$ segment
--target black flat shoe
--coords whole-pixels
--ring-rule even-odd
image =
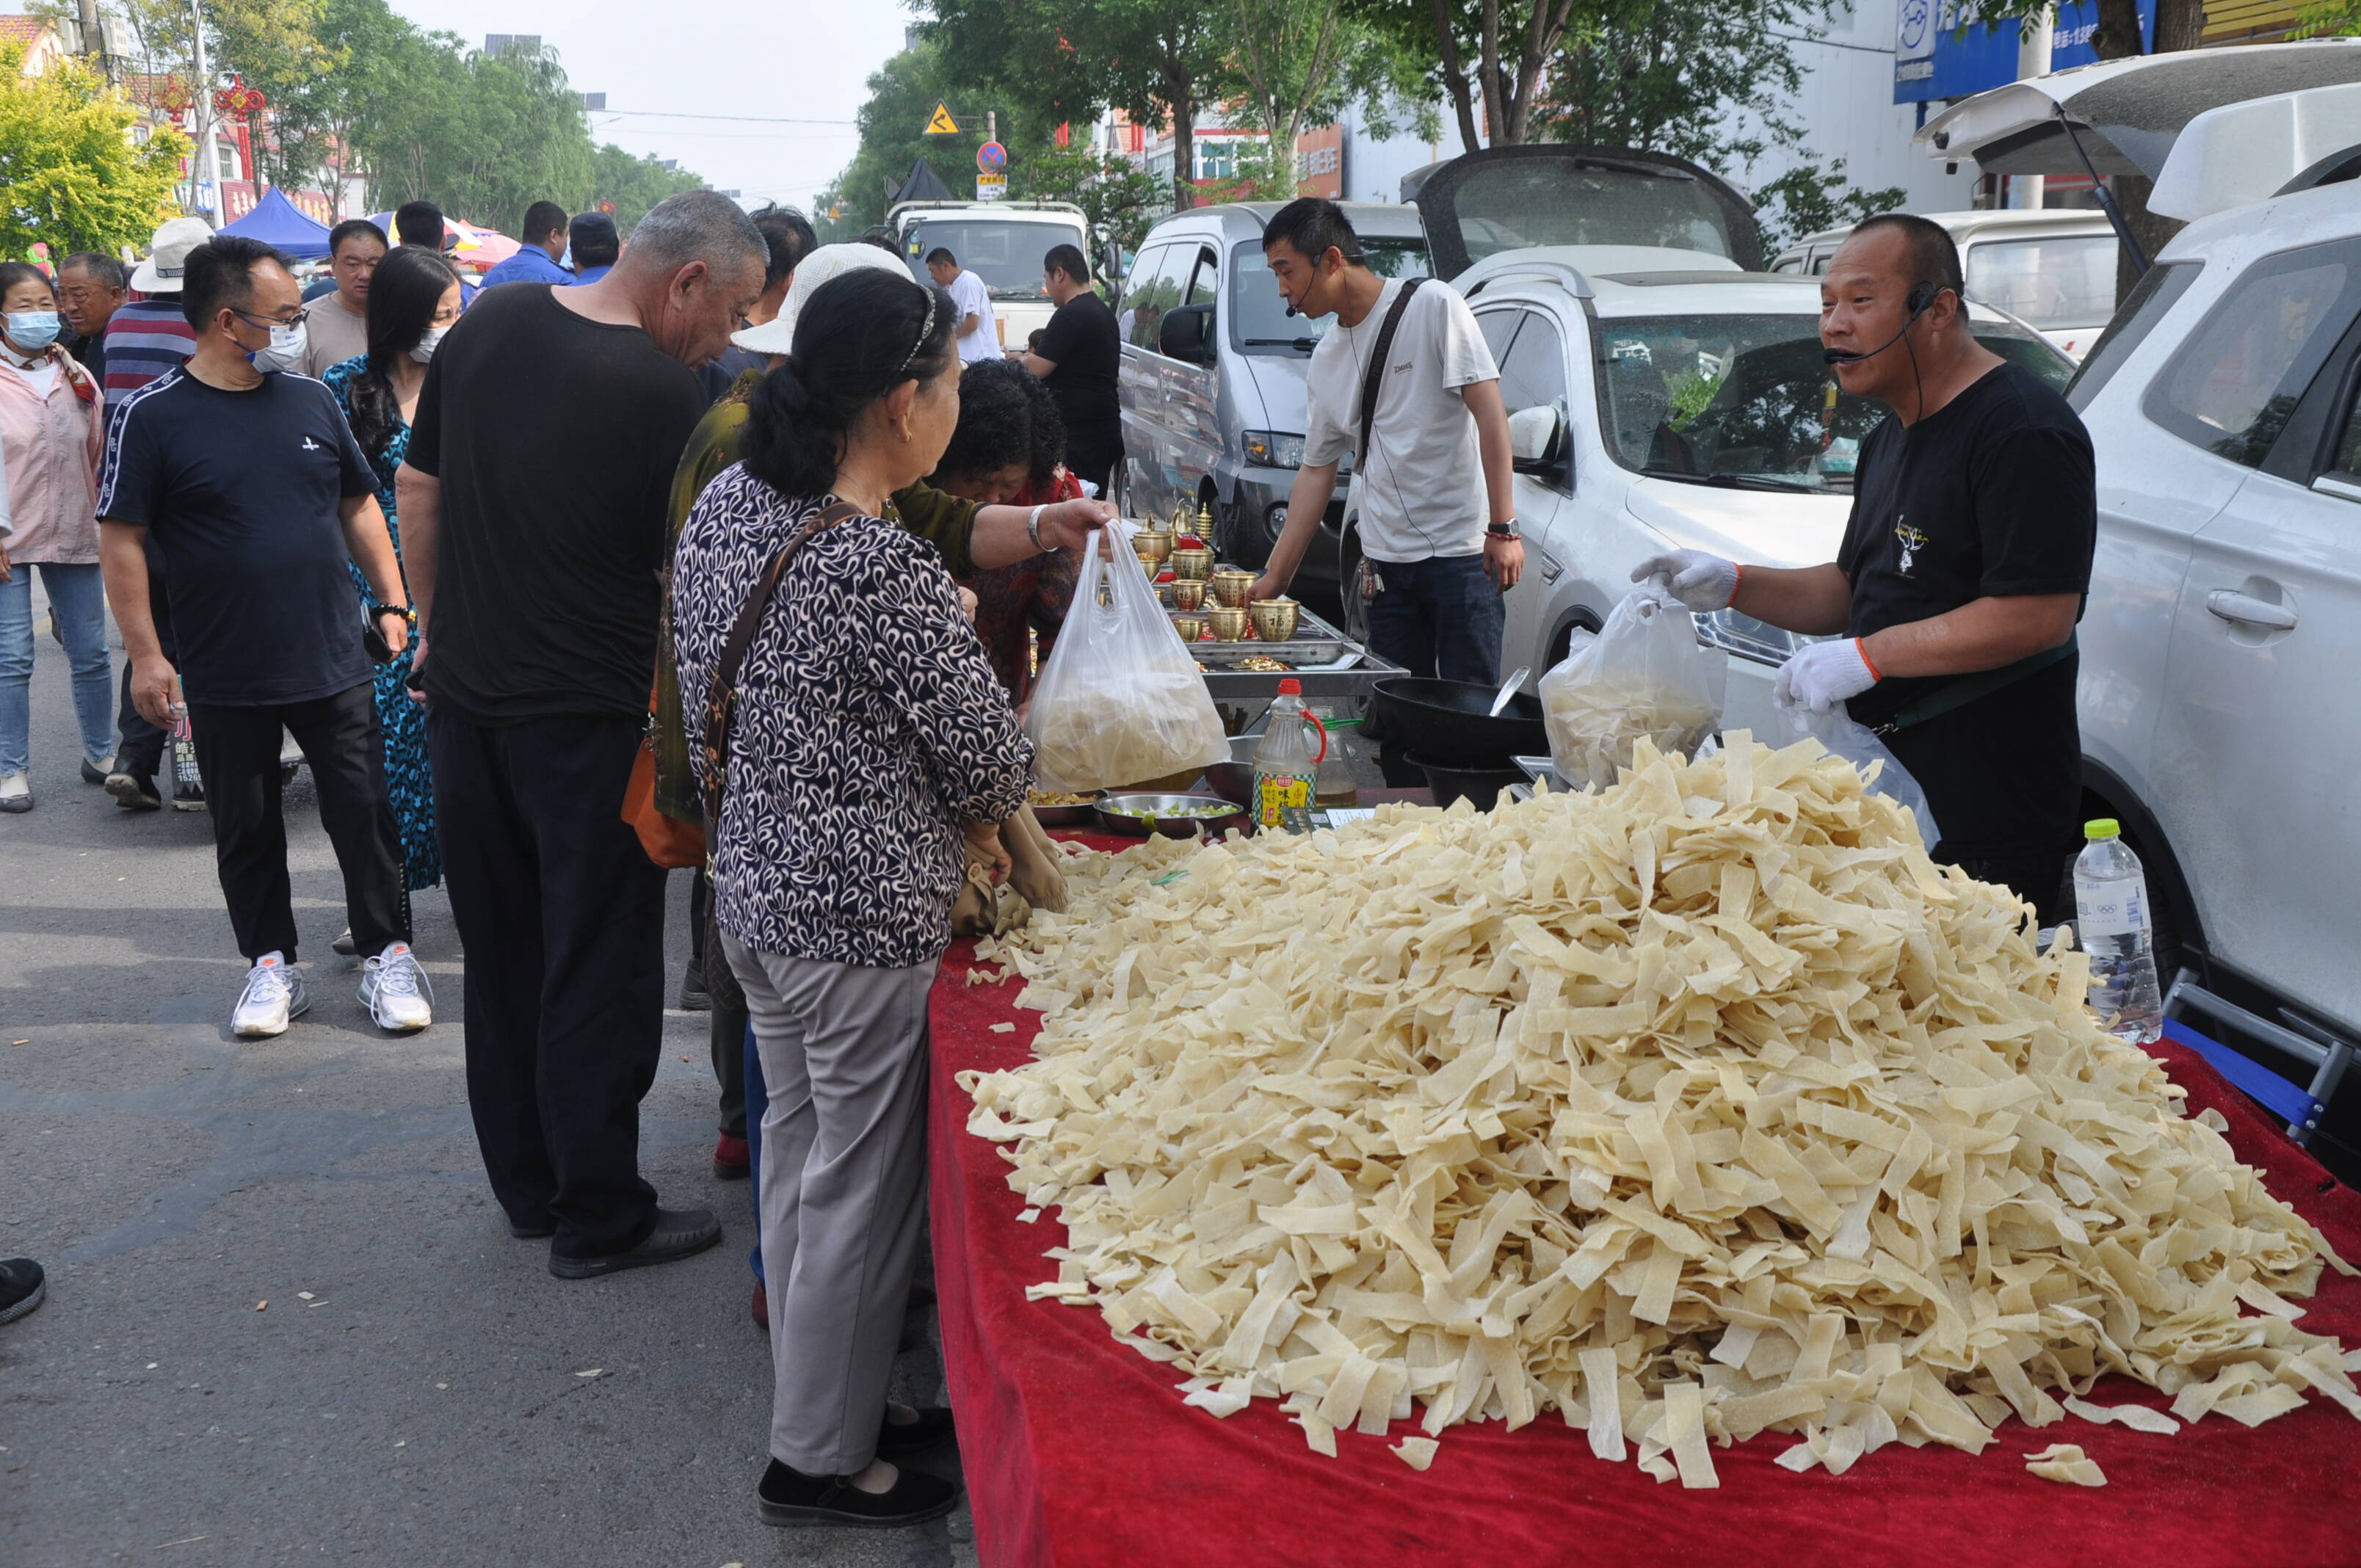
[[[758,1487],[758,1505],[763,1521],[769,1525],[818,1524],[881,1529],[901,1528],[941,1517],[956,1508],[960,1489],[950,1481],[903,1467],[895,1485],[883,1494],[868,1494],[852,1486],[850,1477],[809,1476],[774,1459]]]
[[[917,1410],[917,1420],[908,1424],[895,1424],[889,1414],[883,1423],[876,1451],[880,1456],[890,1458],[897,1454],[922,1451],[953,1441],[955,1437],[952,1411],[940,1408],[922,1408]]]
[[[531,1223],[522,1223],[511,1218],[507,1221],[509,1231],[512,1237],[519,1240],[532,1240],[547,1239],[555,1235],[556,1227],[554,1221],[538,1222]]]
[[[574,1279],[596,1277],[632,1268],[665,1264],[693,1255],[715,1245],[722,1237],[719,1220],[708,1210],[669,1211],[658,1209],[654,1228],[640,1245],[625,1252],[597,1257],[572,1257],[551,1254],[548,1270],[557,1277]]]

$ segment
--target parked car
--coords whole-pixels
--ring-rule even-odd
[[[1262,232],[1280,203],[1251,203],[1196,208],[1169,218],[1149,232],[1125,281],[1117,320],[1125,334],[1120,378],[1126,459],[1117,489],[1127,512],[1167,517],[1179,503],[1211,507],[1224,558],[1259,565],[1279,535],[1303,448],[1307,371],[1312,347],[1329,324],[1327,318],[1289,317],[1263,254]],[[1371,268],[1387,277],[1426,276],[1429,263],[1415,208],[1380,203],[1345,205]],[[1341,496],[1303,567],[1310,579],[1336,580]]]
[[[1516,508],[1526,539],[1526,576],[1508,596],[1503,669],[1529,664],[1535,679],[1564,656],[1576,629],[1597,630],[1631,587],[1633,567],[1669,548],[1696,547],[1745,562],[1793,567],[1833,561],[1846,524],[1859,444],[1887,410],[1838,390],[1821,356],[1817,279],[1741,271],[1734,261],[1687,251],[1635,247],[1553,247],[1496,253],[1455,279],[1499,365],[1516,463]],[[1701,635],[1733,653],[1724,727],[1777,736],[1770,694],[1774,669],[1806,640],[1730,610],[1700,620]],[[2041,336],[1987,307],[1971,304],[1969,315],[1980,342],[2063,387],[2074,365]]]
[[[1948,229],[1960,247],[1969,297],[2004,311],[2045,334],[2063,351],[2079,361],[2113,315],[2116,294],[2117,243],[2104,214],[2092,209],[2011,209],[1927,214],[1924,216]],[[1852,231],[1848,227],[1823,231],[1797,241],[1774,259],[1773,271],[1824,274],[1836,249]]]
[[[2308,1036],[2361,1039],[2361,966],[2354,962],[2352,910],[2361,882],[2361,816],[2354,809],[2361,747],[2361,187],[2348,181],[2200,218],[2165,247],[2068,389],[2093,437],[2098,460],[2099,546],[2082,641],[2080,711],[2092,812],[2118,816],[2145,863],[2168,947],[2213,991],[2228,991]]]
[[[938,247],[950,249],[963,269],[975,273],[987,286],[1004,347],[1025,348],[1031,333],[1045,327],[1055,308],[1044,290],[1043,257],[1055,246],[1071,243],[1089,257],[1093,247],[1085,214],[1071,203],[907,203],[895,205],[887,216],[916,280],[929,283],[923,258]]]

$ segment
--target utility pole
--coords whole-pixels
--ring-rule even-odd
[[[203,19],[196,0],[191,0],[193,44],[193,69],[196,80],[192,85],[192,106],[197,117],[199,159],[192,186],[192,203],[197,205],[203,183],[210,182],[214,188],[214,207],[208,211],[199,204],[198,211],[213,227],[220,227],[220,214],[225,204],[221,184],[216,118],[214,113],[212,73],[207,60]]]
[[[2055,22],[2055,9],[2045,10],[2037,17],[2022,18],[2016,77],[2020,81],[2046,75],[2050,70]],[[2038,209],[2045,205],[2045,176],[2009,176],[2009,207]]]
[[[103,27],[96,0],[79,0],[78,15],[82,38],[82,53],[86,60],[93,60],[102,73],[112,82],[111,60],[105,52]]]

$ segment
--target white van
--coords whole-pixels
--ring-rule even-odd
[[[1950,232],[1960,251],[1968,294],[2039,331],[2071,357],[2081,360],[2112,317],[2116,296],[2117,242],[2103,214],[2094,210],[2055,209],[2005,210],[1923,214]],[[1773,271],[1823,275],[1835,250],[1852,231],[1847,226],[1804,237],[1774,258]]]
[[[992,301],[1003,347],[1024,348],[1031,334],[1046,326],[1055,308],[1044,291],[1043,256],[1056,245],[1072,245],[1091,258],[1092,246],[1087,217],[1082,208],[1067,203],[901,203],[886,216],[917,281],[928,282],[923,258],[937,247],[949,248],[962,268],[982,279]]]

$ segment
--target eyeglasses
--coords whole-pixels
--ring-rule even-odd
[[[262,330],[268,330],[274,327],[292,327],[304,323],[310,313],[309,307],[300,307],[291,315],[283,317],[259,317],[232,306],[232,313],[249,324]]]

